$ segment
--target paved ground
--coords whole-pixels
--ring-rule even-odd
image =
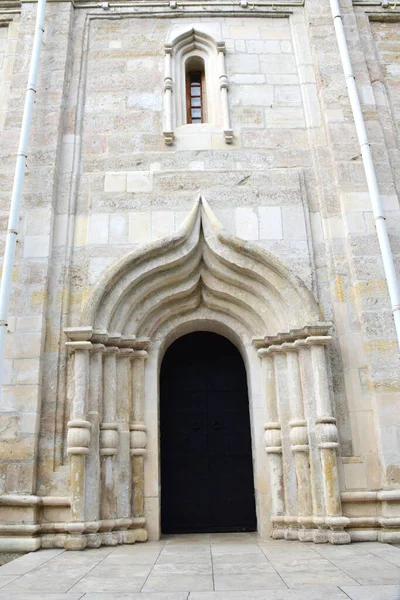
[[[214,534],[191,536],[171,536],[160,542],[86,550],[82,552],[65,552],[61,550],[43,550],[23,556],[0,568],[0,600],[123,600],[344,600],[400,600],[400,548],[377,543],[366,543],[341,546],[303,544],[298,542],[261,540],[254,534]]]

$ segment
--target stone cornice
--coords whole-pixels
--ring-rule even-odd
[[[148,338],[138,338],[134,335],[127,336],[114,332],[110,333],[105,330],[95,330],[89,326],[70,327],[63,330],[68,339],[65,346],[73,348],[82,346],[82,343],[92,343],[86,348],[90,348],[91,344],[101,344],[107,352],[108,347],[115,347],[119,349],[134,350],[140,351],[149,349],[150,341]]]
[[[274,335],[266,336],[262,338],[253,338],[252,342],[254,347],[257,349],[264,349],[274,346],[280,346],[284,344],[293,344],[302,340],[306,340],[306,338],[323,337],[325,338],[328,334],[332,324],[331,322],[316,322],[306,324],[304,327],[291,329],[285,332],[279,332]],[[286,345],[282,350],[289,349]]]

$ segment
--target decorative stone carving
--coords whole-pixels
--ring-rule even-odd
[[[68,448],[67,450],[68,454],[72,454],[83,455],[88,454],[90,441],[90,429],[91,425],[90,422],[80,419],[76,419],[68,422],[68,433],[67,442]]]
[[[102,456],[112,456],[116,455],[118,451],[119,441],[118,428],[118,424],[114,423],[102,423],[100,426],[101,430],[100,437],[100,452]]]
[[[146,433],[147,429],[145,425],[141,423],[134,423],[130,426],[131,434],[131,454],[134,456],[145,456],[146,452],[147,437]]]
[[[264,426],[265,432],[264,436],[265,442],[265,450],[268,455],[269,463],[269,472],[271,488],[271,494],[273,517],[283,516],[285,512],[284,499],[282,453],[281,426],[278,420],[278,414],[275,381],[274,358],[268,350],[262,349],[257,352],[261,358],[267,411],[267,418],[270,419]],[[283,530],[276,526],[273,531],[272,536],[278,538],[283,537]],[[275,520],[275,524],[279,523]]]
[[[221,41],[217,43],[212,34],[206,31],[207,25],[203,23],[194,27],[188,26],[186,31],[182,31],[177,35],[171,35],[168,41],[164,46],[164,123],[163,134],[165,143],[171,146],[175,137],[174,129],[186,125],[186,105],[185,64],[189,57],[200,57],[204,63],[207,106],[207,124],[222,128],[225,141],[229,145],[233,140],[233,133],[230,123],[228,96],[229,85],[225,65],[225,43]],[[197,129],[198,133],[201,133],[201,129]]]
[[[73,535],[85,537],[89,545],[141,541],[147,540],[144,497],[145,467],[147,459],[147,425],[144,418],[145,395],[145,368],[150,342],[165,324],[183,311],[196,313],[199,306],[213,315],[222,315],[254,336],[254,344],[259,351],[263,373],[267,420],[264,431],[265,450],[268,457],[272,508],[273,537],[300,538],[306,540],[310,528],[327,527],[332,533],[340,527],[340,514],[315,517],[310,509],[307,422],[303,404],[297,344],[306,344],[312,334],[326,334],[329,325],[318,321],[318,309],[309,292],[271,255],[224,232],[206,201],[200,198],[179,231],[170,238],[151,244],[148,248],[136,250],[109,269],[93,293],[82,317],[90,326],[80,328],[82,339],[86,334],[90,348],[101,347],[102,351],[85,368],[93,367],[93,389],[102,402],[98,456],[101,460],[101,500],[98,531],[94,532],[91,521],[83,522],[80,532],[75,527]],[[290,381],[290,456],[283,456],[287,445],[282,436],[279,402],[283,401],[282,393],[278,396],[275,383],[276,353],[286,354]],[[284,490],[284,467],[288,460],[295,460],[298,483],[298,515],[287,514]],[[121,470],[130,464],[132,487],[121,485]],[[273,336],[256,337],[257,333],[272,330],[278,331],[286,322],[293,328]],[[300,329],[296,324],[303,320],[306,313],[311,324]],[[287,297],[291,299],[290,306],[283,312],[282,307]],[[124,508],[130,493],[129,516]],[[333,449],[321,447],[320,452]],[[125,391],[130,382],[130,394]],[[124,501],[118,502],[119,494]]]
[[[324,490],[325,509],[326,517],[325,522],[331,529],[328,533],[329,542],[342,544],[350,542],[350,536],[342,529],[348,524],[349,520],[342,515],[336,453],[338,445],[338,433],[335,419],[332,415],[332,411],[324,346],[332,340],[330,336],[309,336],[305,344],[310,345],[315,386],[315,396],[317,417],[316,421],[321,459]]]

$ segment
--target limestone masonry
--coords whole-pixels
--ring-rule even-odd
[[[241,351],[247,373],[257,519],[260,536],[316,542],[400,541],[400,393],[399,352],[368,191],[328,0],[233,2],[132,0],[100,3],[89,1],[48,1],[17,248],[6,351],[4,386],[0,403],[0,551],[30,551],[41,547],[76,549],[157,540],[160,536],[161,488],[159,448],[159,374],[163,355],[174,340],[193,331],[211,331],[229,338]],[[395,258],[400,268],[400,5],[340,0],[344,25]],[[0,187],[1,251],[2,255],[35,25],[36,3],[0,0]],[[188,103],[189,64],[202,76],[202,123],[190,122]]]

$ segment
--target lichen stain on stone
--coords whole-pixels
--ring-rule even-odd
[[[337,275],[335,279],[335,285],[336,299],[340,302],[344,302],[345,300],[345,296],[343,288],[343,276],[339,275]]]
[[[392,465],[388,467],[387,472],[387,483],[390,484],[399,484],[400,482],[400,466],[396,465]]]

